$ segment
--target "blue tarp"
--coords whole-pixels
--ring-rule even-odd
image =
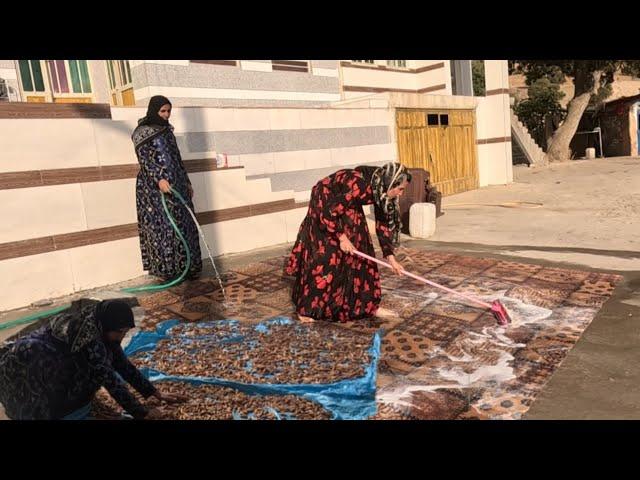
[[[326,384],[297,384],[245,383],[213,377],[181,376],[168,375],[153,369],[141,368],[141,372],[153,382],[168,381],[182,381],[194,384],[209,384],[229,387],[251,395],[279,395],[294,394],[316,402],[332,413],[332,419],[365,419],[377,413],[375,400],[377,365],[379,359],[381,342],[380,333],[376,332],[373,337],[372,344],[368,351],[372,360],[365,368],[365,374],[361,377],[348,379]],[[179,324],[178,320],[168,320],[158,325],[155,332],[138,332],[124,350],[130,356],[140,352],[153,351],[160,340],[182,338],[186,344],[195,340],[202,340],[209,342],[210,348],[223,347],[225,343],[247,342],[247,349],[252,347],[242,335],[232,335],[223,338],[205,334],[197,337],[173,335],[171,328]],[[254,327],[259,333],[268,333],[272,325],[291,324],[292,320],[286,317],[276,317],[260,323]],[[220,320],[222,321],[202,322],[193,325],[205,328],[223,324],[232,328],[239,325],[238,320]],[[288,418],[286,414],[274,412],[277,418]],[[234,418],[240,419],[239,415],[234,414]],[[250,364],[244,368],[251,368]]]

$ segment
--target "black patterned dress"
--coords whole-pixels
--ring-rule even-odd
[[[47,419],[59,419],[89,404],[100,387],[104,386],[113,398],[135,418],[143,418],[148,410],[133,397],[126,386],[125,381],[146,398],[156,391],[153,386],[126,357],[119,343],[103,341],[101,328],[94,316],[96,301],[84,299],[73,303],[69,309],[53,317],[50,322],[39,329],[0,348],[0,400],[8,417],[15,420]]]
[[[285,268],[285,274],[296,277],[292,292],[292,299],[299,314],[319,320],[344,322],[373,316],[377,311],[381,298],[380,276],[376,264],[357,256],[344,253],[339,246],[339,237],[343,232],[359,251],[373,256],[375,253],[362,206],[375,203],[370,180],[375,167],[359,167],[341,170],[318,182],[312,189],[308,212],[300,227],[298,236]],[[380,208],[375,205],[376,231],[385,258],[394,253],[386,217]]]
[[[136,198],[138,225],[143,268],[152,275],[168,280],[178,277],[184,270],[186,263],[186,254],[183,244],[173,229],[163,209],[158,182],[164,178],[186,201],[193,211],[193,204],[188,191],[191,184],[182,160],[173,131],[172,126],[141,125],[136,128],[132,136],[140,167],[136,184]],[[196,278],[202,270],[202,260],[197,229],[191,217],[179,200],[168,194],[166,200],[171,213],[188,243],[191,254],[191,265],[187,278]]]

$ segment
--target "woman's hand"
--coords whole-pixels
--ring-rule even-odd
[[[395,259],[394,255],[391,255],[387,257],[388,261],[397,275],[401,275],[404,270],[403,266]]]
[[[187,401],[188,399],[187,397],[179,394],[166,393],[162,393],[158,391],[152,395],[159,400],[169,403],[181,403]]]
[[[144,420],[162,420],[164,419],[164,415],[160,410],[156,408],[152,408],[147,414],[144,418]]]
[[[160,190],[164,193],[170,193],[171,191],[171,186],[167,180],[163,179],[158,182],[158,186]]]
[[[344,233],[339,237],[340,243],[340,248],[343,252],[347,253],[352,254],[355,249],[354,245],[352,243],[347,237]]]

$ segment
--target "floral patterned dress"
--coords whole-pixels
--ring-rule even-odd
[[[357,256],[345,253],[340,248],[339,238],[344,232],[357,250],[370,255],[375,255],[373,246],[362,205],[375,204],[370,180],[375,167],[359,167],[341,170],[319,181],[312,189],[308,212],[300,227],[298,236],[285,268],[285,274],[296,277],[292,292],[292,298],[298,314],[320,320],[345,322],[374,316],[381,300],[380,276],[376,264]],[[394,254],[392,242],[385,214],[375,205],[376,231],[384,257]]]

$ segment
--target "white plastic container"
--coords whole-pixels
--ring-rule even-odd
[[[595,148],[587,148],[586,151],[586,159],[595,159],[596,157]]]
[[[436,206],[432,203],[415,203],[410,207],[409,214],[409,227],[410,237],[427,239],[435,233],[436,221]]]

